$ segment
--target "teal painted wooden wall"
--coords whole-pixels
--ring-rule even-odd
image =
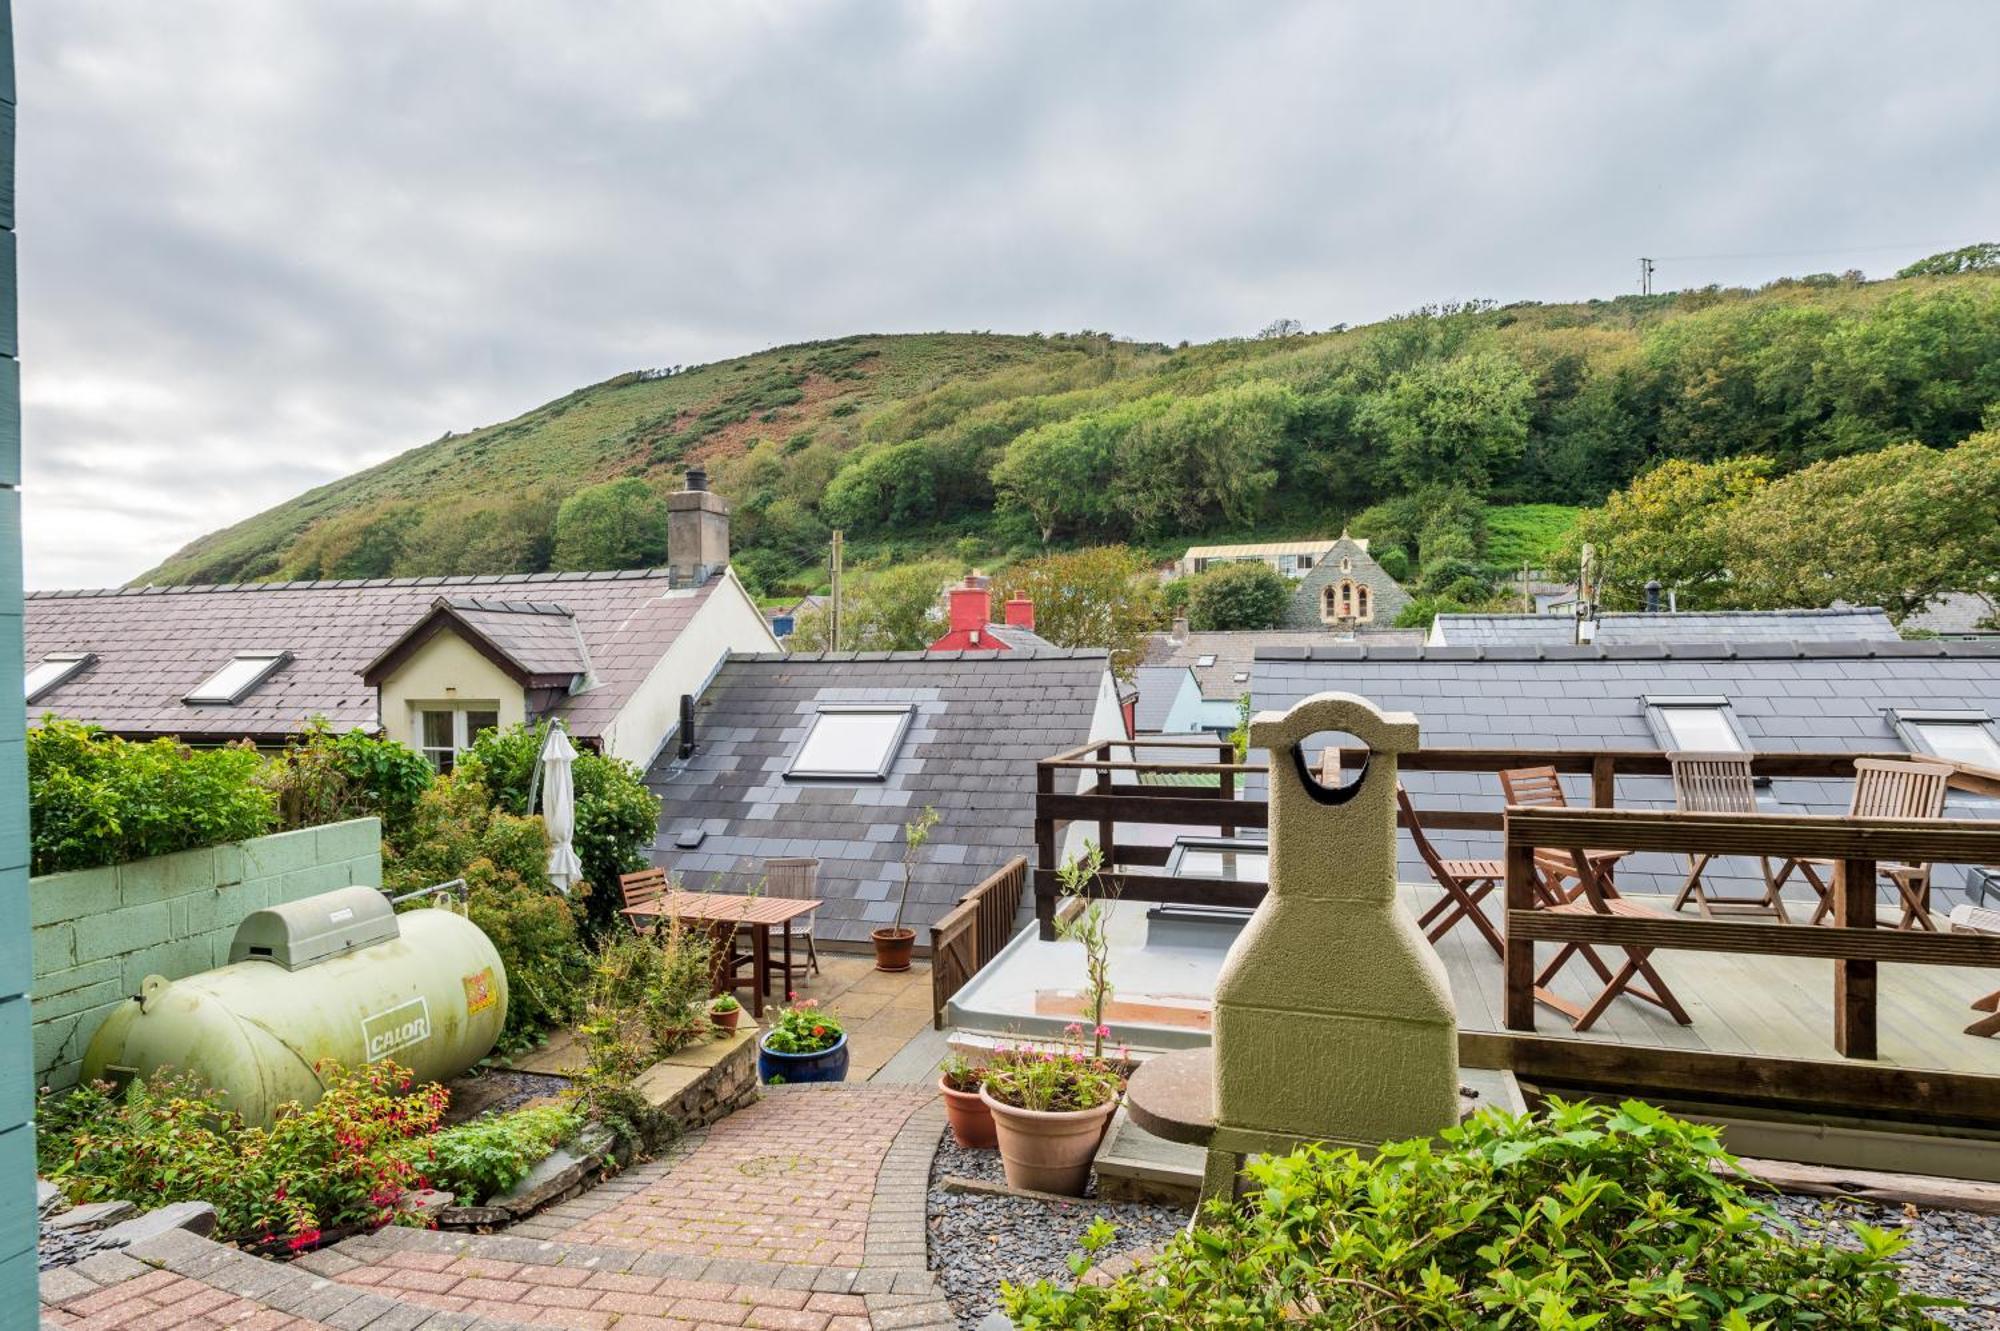
[[[10,0],[0,0],[0,1326],[32,1326],[37,1319],[36,1226],[34,1196],[33,1077],[28,990],[33,967],[29,947],[28,860],[23,690],[19,394],[16,334],[14,205],[15,89]]]

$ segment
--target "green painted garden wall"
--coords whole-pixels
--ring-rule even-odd
[[[381,885],[380,820],[366,818],[111,866],[33,878],[29,885],[33,948],[32,1030],[35,1084],[59,1090],[76,1085],[84,1049],[107,1012],[134,994],[149,973],[179,979],[226,963],[236,926],[249,912],[353,884]]]
[[[24,744],[22,593],[20,518],[20,425],[14,218],[15,87],[10,3],[0,0],[0,1325],[32,1325],[36,1319],[36,1208],[34,1202],[33,1082],[27,994],[30,980],[26,771]]]

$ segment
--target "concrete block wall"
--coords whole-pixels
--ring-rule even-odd
[[[36,1085],[62,1090],[77,1084],[84,1048],[107,1013],[134,994],[149,973],[177,979],[225,964],[236,926],[250,912],[352,884],[381,884],[380,823],[371,817],[117,865],[33,878],[29,885],[33,957],[32,1028]]]

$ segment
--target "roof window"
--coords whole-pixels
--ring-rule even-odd
[[[1213,667],[1216,663],[1217,657],[1213,654],[1205,654],[1198,657],[1196,663],[1196,667],[1205,669]]]
[[[915,711],[912,705],[828,705],[821,706],[786,775],[794,779],[849,780],[883,780],[895,759]]]
[[[183,698],[187,704],[233,705],[257,688],[279,668],[291,659],[291,653],[284,651],[239,653]]]
[[[1898,733],[1913,751],[1944,760],[2000,771],[2000,733],[1991,716],[1983,712],[1934,712],[1902,711],[1891,713]]]
[[[1728,699],[1720,696],[1673,697],[1649,696],[1645,700],[1648,717],[1656,738],[1664,750],[1686,752],[1746,752],[1748,747],[1735,723]]]
[[[45,656],[40,663],[27,672],[25,679],[25,700],[30,703],[71,678],[96,659],[92,653],[58,653]]]

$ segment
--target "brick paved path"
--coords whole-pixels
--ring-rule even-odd
[[[178,1231],[43,1277],[43,1326],[73,1331],[199,1331],[227,1327],[268,1331],[517,1331],[550,1326],[582,1331],[700,1331],[744,1327],[781,1331],[941,1331],[955,1324],[926,1265],[923,1206],[931,1154],[943,1123],[942,1107],[928,1090],[873,1086],[787,1087],[686,1141],[670,1154],[500,1235],[476,1235],[389,1228],[285,1264],[266,1262]]]

